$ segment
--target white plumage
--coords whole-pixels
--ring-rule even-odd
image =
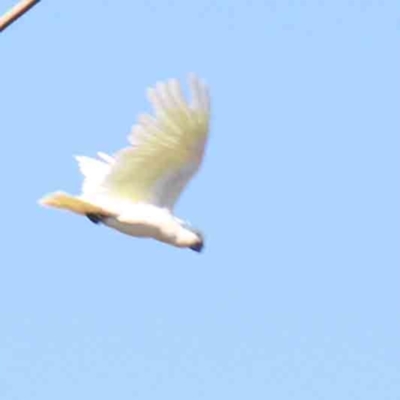
[[[121,150],[112,156],[99,152],[97,159],[84,156],[76,157],[81,172],[84,177],[81,196],[72,196],[62,192],[55,192],[39,200],[41,205],[64,209],[87,216],[94,222],[101,222],[110,227],[132,236],[141,237],[149,237],[179,247],[188,247],[199,252],[203,246],[203,238],[201,234],[173,215],[174,206],[184,189],[201,165],[208,137],[210,120],[210,98],[207,86],[194,75],[189,75],[191,102],[185,99],[178,81],[174,79],[158,83],[146,92],[154,111],[153,115],[143,114],[139,116],[128,137],[130,146]]]

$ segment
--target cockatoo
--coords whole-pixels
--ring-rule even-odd
[[[204,239],[202,233],[174,215],[174,206],[185,187],[199,169],[203,159],[209,132],[210,120],[210,97],[207,85],[192,73],[189,77],[191,101],[186,101],[178,81],[174,79],[159,83],[147,89],[147,96],[154,109],[153,115],[143,114],[139,116],[128,137],[130,145],[111,156],[100,152],[97,159],[84,156],[75,156],[84,179],[80,196],[73,196],[61,191],[54,192],[39,200],[40,205],[67,210],[86,217],[95,224],[100,223],[130,236],[154,239],[179,248],[188,248],[198,252],[203,251]]]

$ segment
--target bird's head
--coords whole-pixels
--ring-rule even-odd
[[[192,227],[185,224],[186,225],[182,226],[179,232],[177,240],[179,243],[180,247],[186,247],[190,249],[199,253],[202,252],[204,245],[204,237],[202,233],[198,230]]]
[[[192,250],[199,253],[202,252],[204,245],[204,240],[202,235],[197,235],[196,241],[191,245],[188,247]]]

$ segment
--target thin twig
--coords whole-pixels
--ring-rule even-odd
[[[31,8],[41,0],[22,0],[18,3],[8,11],[2,16],[0,18],[0,32],[1,32],[24,14]]]

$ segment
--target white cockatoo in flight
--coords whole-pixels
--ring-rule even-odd
[[[98,159],[81,156],[76,157],[81,172],[84,177],[81,196],[74,196],[61,192],[54,192],[39,200],[40,205],[64,209],[88,217],[91,222],[103,224],[118,231],[136,237],[148,237],[181,248],[189,248],[198,252],[202,250],[204,243],[203,235],[184,221],[176,217],[173,212],[174,206],[184,188],[198,170],[202,161],[208,136],[210,121],[210,97],[207,85],[191,73],[189,80],[191,102],[186,101],[178,81],[174,79],[159,83],[147,90],[148,98],[154,109],[154,115],[141,114],[128,137],[130,145],[111,156],[104,153],[98,153]]]

